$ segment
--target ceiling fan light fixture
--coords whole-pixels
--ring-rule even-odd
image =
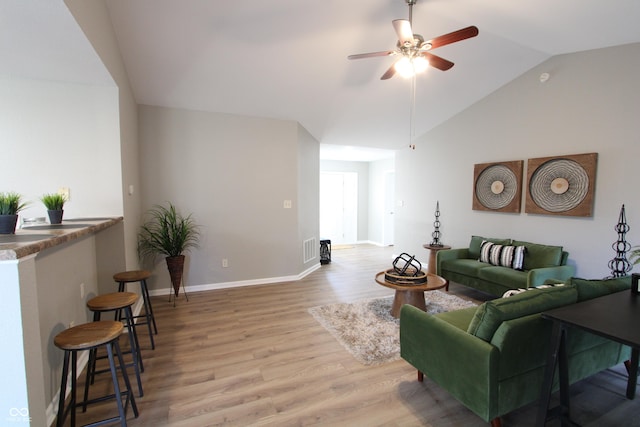
[[[419,56],[411,58],[406,56],[404,56],[396,62],[394,66],[396,71],[401,77],[406,78],[411,78],[416,74],[421,73],[426,71],[429,65],[428,60],[422,56]]]
[[[423,56],[416,56],[412,61],[414,70],[416,74],[421,73],[426,71],[429,65],[429,63],[427,59]]]
[[[415,73],[413,65],[411,61],[408,57],[405,56],[396,62],[394,66],[396,71],[400,76],[404,78],[409,78],[416,74]]]

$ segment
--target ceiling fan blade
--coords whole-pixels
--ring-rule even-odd
[[[393,55],[397,52],[393,51],[381,51],[379,52],[366,53],[360,54],[356,54],[350,55],[349,54],[348,59],[352,60],[353,59],[358,59],[374,57],[387,56]]]
[[[402,46],[405,42],[409,42],[413,44],[414,37],[413,36],[413,32],[411,28],[411,23],[407,20],[401,19],[397,19],[392,21],[395,30],[399,41]]]
[[[385,80],[389,79],[394,76],[396,71],[395,68],[395,61],[380,78],[381,80]]]
[[[429,61],[430,66],[444,71],[448,70],[454,66],[454,63],[445,59],[427,52],[420,53]]]
[[[470,38],[477,36],[479,32],[477,27],[473,26],[470,26],[435,38],[426,42],[431,45],[431,49],[433,49],[449,44]]]

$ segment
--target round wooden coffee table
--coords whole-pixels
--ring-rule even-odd
[[[395,295],[391,311],[392,317],[399,318],[401,306],[405,304],[410,304],[426,312],[426,304],[424,292],[440,289],[447,287],[448,281],[444,278],[431,273],[427,273],[427,282],[416,285],[406,285],[385,281],[385,270],[376,274],[375,281],[381,285],[395,290]]]

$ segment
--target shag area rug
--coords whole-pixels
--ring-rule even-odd
[[[374,365],[388,362],[399,359],[400,355],[399,332],[399,319],[395,319],[390,313],[393,301],[393,296],[388,297],[369,299],[352,303],[339,303],[309,308],[309,313],[326,329],[360,362],[366,365]],[[425,293],[427,313],[434,314],[475,306],[476,304],[448,293],[436,290]]]

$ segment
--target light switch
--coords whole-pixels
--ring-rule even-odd
[[[62,195],[65,199],[66,201],[70,201],[70,191],[69,187],[60,187],[58,190],[58,194]]]
[[[290,200],[284,200],[284,205],[282,206],[286,209],[288,209],[292,208],[292,201]]]

